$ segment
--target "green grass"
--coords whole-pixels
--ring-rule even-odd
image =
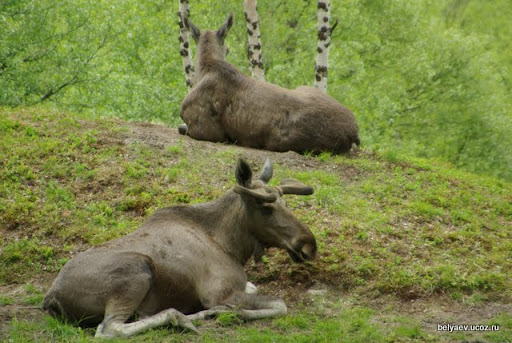
[[[164,341],[181,342],[224,342],[228,341],[243,342],[373,342],[423,342],[464,341],[472,338],[471,332],[463,332],[441,333],[422,329],[418,320],[394,314],[392,309],[381,313],[366,307],[352,306],[330,299],[327,307],[310,306],[309,311],[299,311],[280,318],[245,323],[230,314],[223,314],[214,321],[196,323],[202,335],[200,335],[170,327],[151,330],[131,338],[130,342]],[[68,325],[47,316],[41,321],[30,321],[13,319],[6,337],[8,342],[42,342],[47,341],[70,342],[94,342],[94,329],[84,329]],[[480,337],[489,342],[509,342],[512,334],[512,318],[510,314],[501,314],[478,324],[487,325],[500,325],[500,331],[482,333]],[[127,340],[115,339],[111,342],[124,342]]]
[[[91,120],[60,112],[39,108],[0,110],[0,286],[31,283],[42,279],[37,292],[25,290],[21,299],[2,295],[0,303],[6,305],[38,305],[42,298],[42,287],[47,287],[58,271],[78,251],[131,232],[157,208],[171,205],[204,202],[219,197],[233,185],[236,159],[243,155],[258,169],[268,154],[276,163],[273,184],[291,176],[314,187],[315,194],[308,196],[286,196],[289,207],[316,234],[320,254],[314,263],[292,264],[285,252],[275,251],[264,257],[264,263],[248,270],[250,280],[263,287],[305,291],[313,281],[319,281],[358,300],[361,305],[338,308],[330,318],[322,310],[307,308],[302,312],[261,324],[242,324],[228,316],[218,318],[214,330],[207,327],[204,335],[193,340],[206,342],[224,340],[223,335],[237,341],[370,341],[381,342],[414,340],[421,341],[437,340],[412,318],[400,319],[390,327],[378,322],[381,318],[367,302],[389,296],[405,302],[443,297],[459,304],[484,305],[490,302],[511,303],[512,292],[512,185],[504,181],[473,175],[433,161],[404,157],[388,151],[383,153],[363,150],[356,156],[305,156],[254,151],[221,144],[195,146],[191,140],[177,135],[158,148],[140,139],[134,140],[128,123],[104,119]],[[20,318],[9,324],[9,336],[13,341],[34,340],[40,332],[48,340],[80,341],[90,339],[90,332],[62,325],[49,319],[42,322],[27,322]],[[491,341],[511,341],[509,315],[492,319],[503,323],[503,330],[484,336]],[[164,328],[141,336],[141,340],[167,336]],[[177,340],[187,340],[194,336],[173,332]],[[300,163],[288,163],[292,155]]]

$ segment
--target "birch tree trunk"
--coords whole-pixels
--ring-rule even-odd
[[[248,37],[248,55],[251,65],[252,77],[258,80],[264,80],[264,73],[262,61],[261,48],[260,33],[259,20],[257,10],[257,0],[244,0],[244,10],[246,22]]]
[[[318,40],[315,73],[315,80],[314,87],[318,88],[325,93],[327,92],[328,59],[332,29],[330,27],[330,0],[318,0],[318,9],[317,13],[318,27]]]
[[[179,10],[178,14],[179,18],[179,24],[180,32],[179,36],[180,48],[180,53],[182,60],[186,82],[188,89],[192,88],[193,85],[192,82],[194,75],[194,69],[191,49],[190,48],[189,32],[184,23],[184,18],[189,16],[189,5],[188,0],[179,0]]]

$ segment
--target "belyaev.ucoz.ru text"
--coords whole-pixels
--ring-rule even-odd
[[[500,329],[499,325],[477,325],[457,324],[437,324],[437,330],[440,331],[446,331],[450,332],[459,331],[499,331]]]

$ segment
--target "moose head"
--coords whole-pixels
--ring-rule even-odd
[[[317,247],[315,238],[311,231],[288,209],[282,196],[286,194],[309,195],[313,193],[313,189],[296,180],[290,179],[284,179],[278,187],[272,187],[268,185],[273,173],[273,167],[268,157],[261,173],[257,179],[253,180],[251,168],[245,160],[240,159],[236,171],[237,184],[232,189],[241,196],[245,205],[248,209],[251,234],[265,247],[277,247],[285,249],[295,263],[315,259]]]

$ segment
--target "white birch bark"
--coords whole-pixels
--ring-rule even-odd
[[[262,61],[261,47],[260,32],[259,19],[257,11],[257,0],[244,0],[244,10],[246,22],[247,31],[248,35],[248,56],[250,61],[252,73],[252,77],[258,80],[264,80],[264,73]]]
[[[330,27],[330,0],[318,0],[318,9],[317,13],[318,27],[318,40],[316,61],[315,70],[315,80],[314,87],[318,88],[325,93],[327,92],[328,59],[329,53],[329,47],[331,39],[331,35],[332,31]]]
[[[180,32],[179,36],[180,48],[180,53],[182,60],[186,82],[188,89],[192,88],[192,82],[194,75],[194,68],[191,49],[190,48],[190,37],[188,29],[184,26],[184,18],[189,16],[189,4],[188,0],[179,0],[179,10],[178,14],[179,18],[179,24]]]

